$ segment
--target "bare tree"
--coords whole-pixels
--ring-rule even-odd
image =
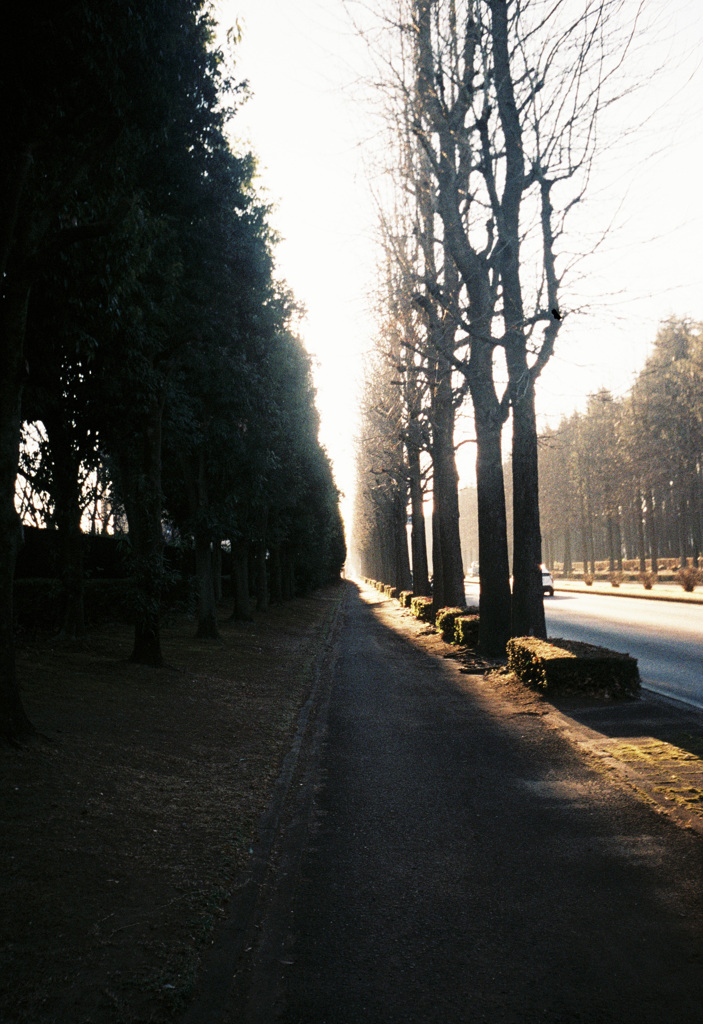
[[[446,318],[454,319],[455,331],[465,332],[465,356],[441,339],[437,347],[467,379],[474,406],[477,441],[482,596],[498,580],[491,596],[496,631],[505,635],[505,608],[510,601],[500,444],[503,423],[512,416],[513,532],[513,582],[510,631],[514,634],[546,634],[542,598],[535,383],[550,358],[566,313],[561,300],[567,264],[559,255],[568,213],[584,198],[597,145],[599,112],[619,93],[615,82],[637,26],[639,7],[616,0],[551,0],[388,0],[386,25],[394,27],[398,44],[387,63],[387,88],[406,111],[405,117],[423,151],[425,174],[420,176],[435,237],[456,271],[446,272],[436,294]],[[496,364],[504,368],[508,383],[503,391],[496,387]]]

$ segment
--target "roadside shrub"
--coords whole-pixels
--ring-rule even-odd
[[[455,633],[454,624],[457,618],[465,613],[465,609],[457,607],[444,607],[436,612],[435,625],[440,632],[444,641],[450,643],[454,642],[454,637]]]
[[[616,588],[620,587],[623,580],[623,572],[616,571],[609,574],[610,582],[612,587]]]
[[[433,609],[433,602],[431,597],[423,596],[414,596],[411,602],[411,609],[416,618],[420,620],[434,625],[435,621],[435,615]]]
[[[692,593],[697,585],[701,583],[701,574],[699,570],[693,567],[687,567],[679,570],[675,575],[675,578],[681,585],[684,591],[688,593]]]
[[[473,648],[478,645],[479,635],[479,618],[478,614],[467,614],[465,613],[454,620],[454,643]]]
[[[639,573],[639,579],[643,586],[645,590],[651,590],[653,587],[653,585],[657,578],[656,574],[649,572]]]
[[[589,573],[584,573],[583,580],[586,586],[592,586],[594,581],[593,575]]]
[[[386,592],[387,596],[391,599],[396,599],[398,594],[397,588],[390,586],[386,588]]]
[[[400,603],[401,607],[407,608],[411,608],[411,601],[414,595],[412,591],[401,591],[398,598]]]
[[[585,692],[603,696],[632,697],[641,689],[637,661],[629,655],[584,643],[561,639],[547,641],[532,637],[522,637],[509,640],[507,646],[509,668],[525,683],[533,688],[546,692]]]

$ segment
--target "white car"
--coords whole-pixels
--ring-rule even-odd
[[[554,583],[552,575],[546,567],[542,566],[541,568],[542,574],[542,583],[543,595],[552,596],[554,595]]]

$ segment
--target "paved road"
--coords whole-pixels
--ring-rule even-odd
[[[595,766],[565,736],[547,727],[537,711],[505,702],[497,685],[460,672],[458,663],[425,653],[417,642],[418,624],[372,590],[362,590],[364,601],[350,583],[328,702],[293,789],[298,799],[285,824],[245,964],[239,966],[235,992],[219,1021],[270,1024],[591,1024],[700,1024],[703,1001],[702,836],[672,824]]]
[[[618,596],[557,592],[553,598],[545,598],[545,611],[549,636],[578,640],[629,653],[637,658],[643,684],[655,692],[687,702],[703,709],[703,606]],[[478,586],[470,583],[467,587],[467,601],[477,601]]]

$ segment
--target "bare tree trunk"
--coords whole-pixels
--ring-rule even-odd
[[[607,534],[609,558],[609,570],[611,573],[615,571],[615,534],[614,523],[612,514],[608,514],[607,519]]]
[[[441,367],[432,410],[433,426],[432,455],[434,471],[434,507],[437,520],[437,532],[439,543],[439,553],[433,548],[433,563],[434,577],[433,592],[434,602],[437,607],[461,607],[465,605],[464,581],[459,526],[458,475],[456,468],[454,445],[454,410],[452,402],[451,375],[449,367]],[[438,579],[438,564],[441,570]]]
[[[546,637],[541,571],[542,559],[539,508],[538,458],[536,422],[534,404],[534,387],[529,383],[521,396],[515,389],[513,400],[513,567],[512,636],[532,635],[539,637]]]
[[[424,511],[419,452],[416,447],[408,446],[407,452],[408,456],[412,523],[411,530],[412,562],[412,588],[417,595],[426,595],[429,591],[427,543]]]
[[[501,446],[502,422],[496,423],[492,416],[482,416],[475,402],[476,415],[475,419],[477,442],[477,482],[480,591],[479,606],[480,615],[479,638],[480,651],[488,655],[503,656],[510,634],[510,616],[511,598],[510,593],[505,496]]]
[[[400,489],[396,495],[393,519],[393,525],[395,544],[395,570],[390,582],[399,592],[410,589],[412,580],[411,575],[407,533],[407,501],[404,489]]]

